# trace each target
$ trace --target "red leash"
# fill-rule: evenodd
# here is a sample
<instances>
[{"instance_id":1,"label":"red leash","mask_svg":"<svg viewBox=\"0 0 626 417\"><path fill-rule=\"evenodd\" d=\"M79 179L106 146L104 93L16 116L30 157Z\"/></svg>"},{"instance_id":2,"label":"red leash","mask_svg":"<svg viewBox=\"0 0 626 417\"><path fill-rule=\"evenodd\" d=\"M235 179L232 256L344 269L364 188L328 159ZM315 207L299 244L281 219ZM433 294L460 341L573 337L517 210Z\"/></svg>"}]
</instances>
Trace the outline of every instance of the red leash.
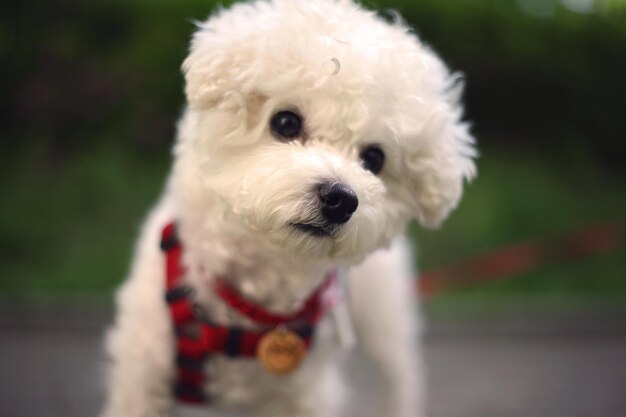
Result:
<instances>
[{"instance_id":1,"label":"red leash","mask_svg":"<svg viewBox=\"0 0 626 417\"><path fill-rule=\"evenodd\" d=\"M513 245L444 267L430 270L423 272L419 279L420 287L419 291L421 295L429 296L439 294L449 290L466 287L475 284L495 281L509 277L530 272L548 264L576 260L581 258L615 250L626 243L626 224L622 221L614 221L582 228L558 237L548 239L529 241Z\"/></svg>"}]
</instances>

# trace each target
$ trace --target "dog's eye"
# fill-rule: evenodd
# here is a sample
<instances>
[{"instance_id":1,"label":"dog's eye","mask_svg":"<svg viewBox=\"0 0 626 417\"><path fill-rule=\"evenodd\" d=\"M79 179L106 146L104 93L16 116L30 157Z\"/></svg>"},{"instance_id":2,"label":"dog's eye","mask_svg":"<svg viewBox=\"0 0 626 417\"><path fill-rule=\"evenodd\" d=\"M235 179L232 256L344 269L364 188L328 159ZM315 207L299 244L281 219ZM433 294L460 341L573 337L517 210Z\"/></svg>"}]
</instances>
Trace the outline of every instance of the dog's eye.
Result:
<instances>
[{"instance_id":1,"label":"dog's eye","mask_svg":"<svg viewBox=\"0 0 626 417\"><path fill-rule=\"evenodd\" d=\"M301 116L291 111L280 111L272 117L270 123L271 131L276 135L284 139L292 139L300 136L302 129L302 120Z\"/></svg>"},{"instance_id":2,"label":"dog's eye","mask_svg":"<svg viewBox=\"0 0 626 417\"><path fill-rule=\"evenodd\" d=\"M377 174L382 170L385 160L385 155L383 151L378 145L372 145L367 147L361 152L360 157L362 161L364 168L370 171L375 174Z\"/></svg>"}]
</instances>

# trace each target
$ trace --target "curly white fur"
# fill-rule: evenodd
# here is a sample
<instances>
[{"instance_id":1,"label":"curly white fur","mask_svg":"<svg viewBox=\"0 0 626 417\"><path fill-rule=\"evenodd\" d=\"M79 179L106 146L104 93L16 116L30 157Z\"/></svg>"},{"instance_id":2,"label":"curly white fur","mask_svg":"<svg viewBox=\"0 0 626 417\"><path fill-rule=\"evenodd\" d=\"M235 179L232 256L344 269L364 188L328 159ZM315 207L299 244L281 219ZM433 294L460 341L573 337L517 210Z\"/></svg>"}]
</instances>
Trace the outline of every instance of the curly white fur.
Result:
<instances>
[{"instance_id":1,"label":"curly white fur","mask_svg":"<svg viewBox=\"0 0 626 417\"><path fill-rule=\"evenodd\" d=\"M196 289L196 299L217 323L254 328L256 324L230 310L210 290L212 277L224 275L247 297L273 311L283 312L296 310L331 268L350 266L350 306L360 346L376 367L383 383L376 417L414 417L422 414L419 361L417 357L409 250L400 236L409 220L416 217L425 227L436 227L458 203L464 182L475 174L473 139L461 117L459 79L401 22L390 24L348 0L273 0L234 5L199 25L184 65L188 106L180 122L173 170L163 195L143 228L130 276L118 293L118 317L106 343L111 359L106 417L147 417L170 416L174 405L170 392L174 372L172 327L164 299L163 257L157 246L162 226L177 219L185 249L186 280ZM321 324L312 350L296 373L280 377L268 374L253 360L216 357L207 365L207 391L213 399L212 409L240 408L258 416L289 417L336 416L343 385L338 380L338 346L335 327L327 318ZM295 222L318 223L317 185L324 181L340 181L354 189L360 203L352 218L331 237L312 236L290 226ZM300 138L284 144L270 132L269 119L279 110L295 110L304 117L304 131ZM378 176L364 169L358 155L363 148L374 143L387 154L383 170Z\"/></svg>"}]
</instances>

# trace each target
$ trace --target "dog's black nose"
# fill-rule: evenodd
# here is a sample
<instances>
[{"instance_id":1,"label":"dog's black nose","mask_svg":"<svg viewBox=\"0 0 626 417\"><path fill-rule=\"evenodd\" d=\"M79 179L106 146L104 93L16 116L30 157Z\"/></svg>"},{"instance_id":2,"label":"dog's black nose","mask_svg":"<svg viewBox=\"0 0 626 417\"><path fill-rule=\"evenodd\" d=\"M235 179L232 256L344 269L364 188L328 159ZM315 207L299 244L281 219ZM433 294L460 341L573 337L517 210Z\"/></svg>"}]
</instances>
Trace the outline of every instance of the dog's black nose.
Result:
<instances>
[{"instance_id":1,"label":"dog's black nose","mask_svg":"<svg viewBox=\"0 0 626 417\"><path fill-rule=\"evenodd\" d=\"M332 224L339 224L346 223L351 217L356 210L358 205L358 199L354 191L346 185L339 182L326 182L319 185L319 197L322 203L322 214L327 221Z\"/></svg>"}]
</instances>

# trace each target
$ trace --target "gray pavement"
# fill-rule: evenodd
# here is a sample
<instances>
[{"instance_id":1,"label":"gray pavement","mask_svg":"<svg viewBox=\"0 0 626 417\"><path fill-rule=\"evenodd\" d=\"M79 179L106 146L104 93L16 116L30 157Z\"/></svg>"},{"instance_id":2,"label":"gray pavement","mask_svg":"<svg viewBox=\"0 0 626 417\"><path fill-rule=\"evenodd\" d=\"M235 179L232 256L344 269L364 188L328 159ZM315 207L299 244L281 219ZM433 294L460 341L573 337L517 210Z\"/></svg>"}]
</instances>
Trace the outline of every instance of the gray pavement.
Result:
<instances>
[{"instance_id":1,"label":"gray pavement","mask_svg":"<svg viewBox=\"0 0 626 417\"><path fill-rule=\"evenodd\" d=\"M469 314L461 313L427 316L426 359L429 376L428 410L431 417L578 417L626 417L626 312L591 311L563 314L521 310L513 313ZM64 417L95 416L102 402L101 372L102 368L101 342L103 329L111 316L107 307L76 307L7 305L0 303L0 417Z\"/></svg>"}]
</instances>

